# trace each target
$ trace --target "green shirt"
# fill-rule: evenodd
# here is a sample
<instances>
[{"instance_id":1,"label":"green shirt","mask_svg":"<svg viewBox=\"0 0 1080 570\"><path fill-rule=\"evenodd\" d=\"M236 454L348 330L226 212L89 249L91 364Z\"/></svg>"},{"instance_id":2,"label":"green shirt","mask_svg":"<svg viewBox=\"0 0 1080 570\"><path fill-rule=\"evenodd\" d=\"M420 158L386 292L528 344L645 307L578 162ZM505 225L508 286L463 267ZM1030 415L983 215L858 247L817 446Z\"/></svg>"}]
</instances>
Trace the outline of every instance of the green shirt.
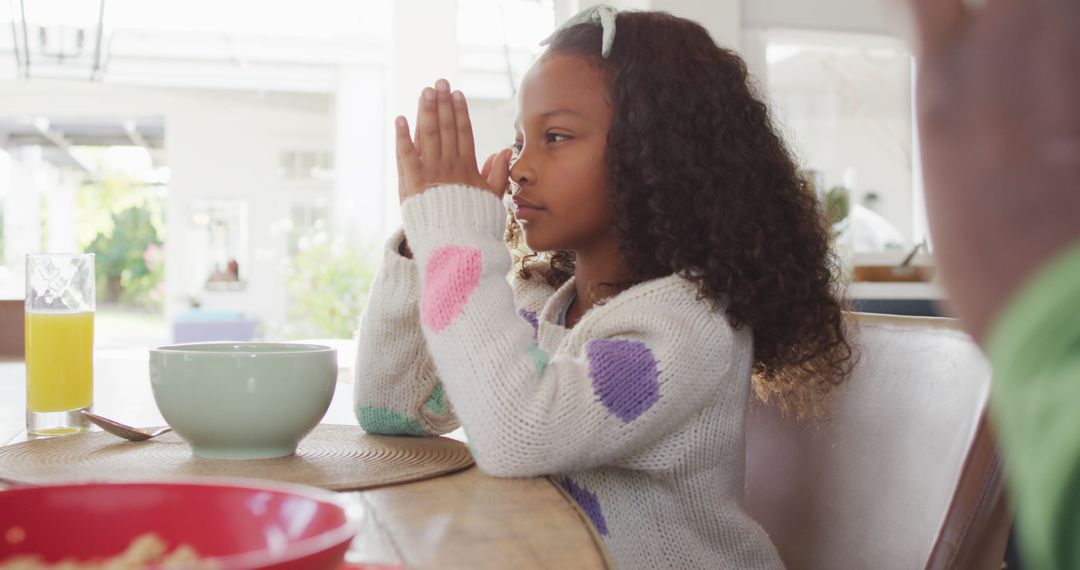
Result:
<instances>
[{"instance_id":1,"label":"green shirt","mask_svg":"<svg viewBox=\"0 0 1080 570\"><path fill-rule=\"evenodd\" d=\"M987 339L987 351L996 374L992 402L1000 443L1003 448L1010 487L1016 501L1021 553L1033 569L1080 568L1080 244L1076 244L1042 268L1021 288L998 318Z\"/></svg>"}]
</instances>

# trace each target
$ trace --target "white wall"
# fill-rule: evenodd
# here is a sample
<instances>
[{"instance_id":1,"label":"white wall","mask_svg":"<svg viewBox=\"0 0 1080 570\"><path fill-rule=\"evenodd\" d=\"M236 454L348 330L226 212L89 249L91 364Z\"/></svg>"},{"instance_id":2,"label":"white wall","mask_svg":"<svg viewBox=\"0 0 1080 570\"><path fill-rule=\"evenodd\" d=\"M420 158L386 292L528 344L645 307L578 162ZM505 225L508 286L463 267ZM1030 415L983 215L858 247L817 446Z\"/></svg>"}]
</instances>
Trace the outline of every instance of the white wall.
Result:
<instances>
[{"instance_id":1,"label":"white wall","mask_svg":"<svg viewBox=\"0 0 1080 570\"><path fill-rule=\"evenodd\" d=\"M47 170L46 176L54 175L50 165L42 159L40 149L28 148L9 154L5 151L0 157L0 193L4 198L4 259L0 259L0 299L22 299L24 294L25 270L24 255L41 251L41 232L40 221L42 200L38 182L41 170Z\"/></svg>"},{"instance_id":2,"label":"white wall","mask_svg":"<svg viewBox=\"0 0 1080 570\"><path fill-rule=\"evenodd\" d=\"M899 35L904 34L905 16L902 0L743 0L742 5L743 29L756 29L779 28Z\"/></svg>"}]
</instances>

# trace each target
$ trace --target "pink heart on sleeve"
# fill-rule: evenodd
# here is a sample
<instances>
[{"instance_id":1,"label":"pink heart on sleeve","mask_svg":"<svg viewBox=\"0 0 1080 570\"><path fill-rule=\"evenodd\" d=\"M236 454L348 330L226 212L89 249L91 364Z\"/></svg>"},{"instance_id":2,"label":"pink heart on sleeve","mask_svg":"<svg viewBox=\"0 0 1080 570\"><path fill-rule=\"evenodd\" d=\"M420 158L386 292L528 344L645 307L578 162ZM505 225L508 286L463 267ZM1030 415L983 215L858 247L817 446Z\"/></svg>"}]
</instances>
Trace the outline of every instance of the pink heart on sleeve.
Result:
<instances>
[{"instance_id":1,"label":"pink heart on sleeve","mask_svg":"<svg viewBox=\"0 0 1080 570\"><path fill-rule=\"evenodd\" d=\"M482 270L482 252L476 248L457 246L446 246L436 251L430 258L425 269L424 287L420 304L421 320L426 327L437 333L448 327L461 313L471 294L478 287Z\"/></svg>"}]
</instances>

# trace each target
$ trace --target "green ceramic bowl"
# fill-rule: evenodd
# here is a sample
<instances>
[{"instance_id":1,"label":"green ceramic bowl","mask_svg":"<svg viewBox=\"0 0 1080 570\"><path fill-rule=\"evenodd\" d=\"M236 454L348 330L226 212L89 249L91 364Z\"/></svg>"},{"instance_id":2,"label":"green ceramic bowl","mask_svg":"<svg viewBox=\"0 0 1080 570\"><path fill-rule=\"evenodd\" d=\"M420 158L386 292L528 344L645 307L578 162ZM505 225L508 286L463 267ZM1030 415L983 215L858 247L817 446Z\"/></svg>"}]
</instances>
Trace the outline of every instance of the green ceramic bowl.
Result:
<instances>
[{"instance_id":1,"label":"green ceramic bowl","mask_svg":"<svg viewBox=\"0 0 1080 570\"><path fill-rule=\"evenodd\" d=\"M294 453L299 441L315 427L325 414L333 397L337 374L336 351L326 346L277 343L199 343L158 347L150 351L149 367L153 395L165 420L191 447L195 456L216 459L253 459L286 456Z\"/></svg>"}]
</instances>

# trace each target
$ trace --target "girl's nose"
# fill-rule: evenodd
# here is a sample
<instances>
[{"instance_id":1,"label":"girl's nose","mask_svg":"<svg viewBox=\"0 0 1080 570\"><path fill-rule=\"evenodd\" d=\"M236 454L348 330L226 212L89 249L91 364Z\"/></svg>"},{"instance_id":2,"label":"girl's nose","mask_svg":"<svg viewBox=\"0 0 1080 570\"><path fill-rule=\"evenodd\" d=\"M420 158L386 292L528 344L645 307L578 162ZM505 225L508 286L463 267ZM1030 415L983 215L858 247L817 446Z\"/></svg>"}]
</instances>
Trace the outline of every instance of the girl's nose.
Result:
<instances>
[{"instance_id":1,"label":"girl's nose","mask_svg":"<svg viewBox=\"0 0 1080 570\"><path fill-rule=\"evenodd\" d=\"M533 181L535 176L530 166L526 161L524 152L522 152L512 159L510 169L510 177L516 187L521 187Z\"/></svg>"}]
</instances>

